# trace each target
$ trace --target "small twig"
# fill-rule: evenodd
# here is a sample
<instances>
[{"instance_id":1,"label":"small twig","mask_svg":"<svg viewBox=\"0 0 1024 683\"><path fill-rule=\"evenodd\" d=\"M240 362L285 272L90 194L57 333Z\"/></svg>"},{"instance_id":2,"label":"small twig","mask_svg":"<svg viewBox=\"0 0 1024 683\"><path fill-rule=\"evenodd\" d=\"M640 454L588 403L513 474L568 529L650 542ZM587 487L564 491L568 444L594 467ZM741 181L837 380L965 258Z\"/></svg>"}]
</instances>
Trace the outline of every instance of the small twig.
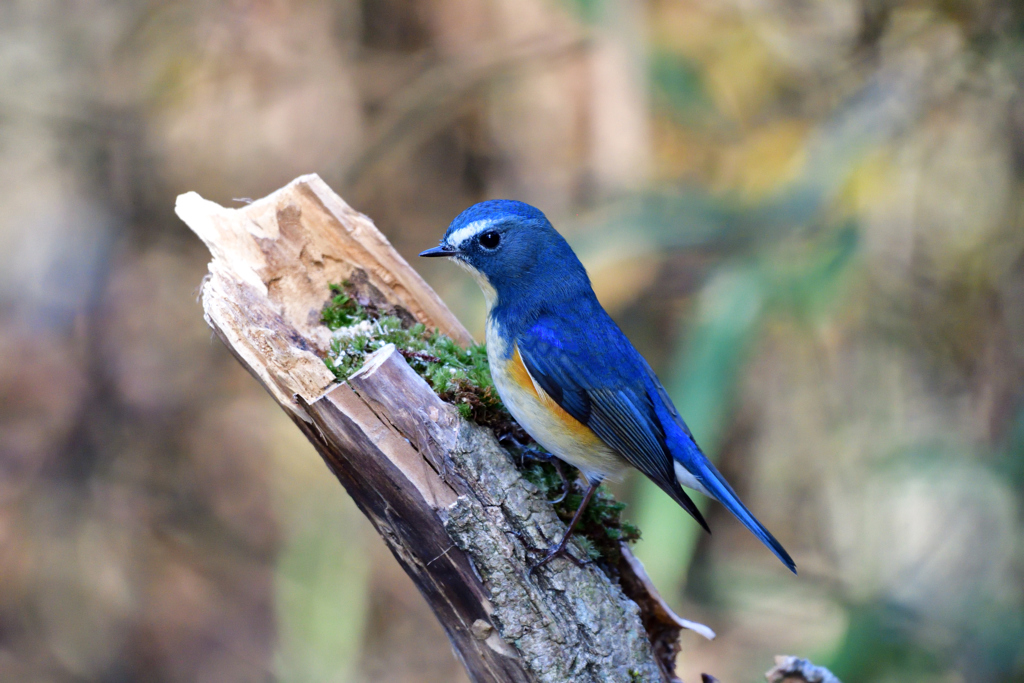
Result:
<instances>
[{"instance_id":1,"label":"small twig","mask_svg":"<svg viewBox=\"0 0 1024 683\"><path fill-rule=\"evenodd\" d=\"M771 683L841 683L838 678L824 667L817 666L808 660L792 656L779 655L775 657L776 666L765 674L766 679Z\"/></svg>"},{"instance_id":2,"label":"small twig","mask_svg":"<svg viewBox=\"0 0 1024 683\"><path fill-rule=\"evenodd\" d=\"M433 363L442 363L441 359L433 355L422 352L414 351L402 348L397 348L398 352L404 357L408 359L413 358Z\"/></svg>"},{"instance_id":3,"label":"small twig","mask_svg":"<svg viewBox=\"0 0 1024 683\"><path fill-rule=\"evenodd\" d=\"M431 560L427 562L425 566L429 567L432 564L439 559L447 555L455 546L453 543L440 554L435 557Z\"/></svg>"}]
</instances>

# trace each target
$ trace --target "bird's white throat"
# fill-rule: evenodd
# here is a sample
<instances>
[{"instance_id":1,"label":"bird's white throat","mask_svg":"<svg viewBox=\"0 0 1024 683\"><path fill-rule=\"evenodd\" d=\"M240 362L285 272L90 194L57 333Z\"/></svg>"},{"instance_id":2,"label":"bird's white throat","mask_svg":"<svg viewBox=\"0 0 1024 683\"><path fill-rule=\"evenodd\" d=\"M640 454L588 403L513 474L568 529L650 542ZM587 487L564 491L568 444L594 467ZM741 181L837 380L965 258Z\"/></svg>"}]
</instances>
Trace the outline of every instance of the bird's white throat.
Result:
<instances>
[{"instance_id":1,"label":"bird's white throat","mask_svg":"<svg viewBox=\"0 0 1024 683\"><path fill-rule=\"evenodd\" d=\"M450 259L473 276L474 280L478 283L483 293L488 313L489 314L497 299L497 294L495 289L489 282L486 276L481 272L469 264L457 257L454 257Z\"/></svg>"}]
</instances>

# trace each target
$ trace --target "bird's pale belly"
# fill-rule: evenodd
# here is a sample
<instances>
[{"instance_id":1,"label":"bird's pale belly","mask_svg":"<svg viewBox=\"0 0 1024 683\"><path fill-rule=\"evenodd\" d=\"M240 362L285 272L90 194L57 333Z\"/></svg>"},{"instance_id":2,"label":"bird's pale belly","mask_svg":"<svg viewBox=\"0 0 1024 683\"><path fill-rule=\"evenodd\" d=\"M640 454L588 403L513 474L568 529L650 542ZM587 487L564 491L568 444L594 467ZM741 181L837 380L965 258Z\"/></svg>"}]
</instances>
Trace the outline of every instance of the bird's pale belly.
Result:
<instances>
[{"instance_id":1,"label":"bird's pale belly","mask_svg":"<svg viewBox=\"0 0 1024 683\"><path fill-rule=\"evenodd\" d=\"M541 446L559 458L578 468L591 480L617 474L626 467L626 462L596 436L591 429L574 418L563 409L532 379L523 362L517 348L513 347L510 355L506 344L497 332L496 322L488 321L486 337L488 356L491 374L500 397L514 418Z\"/></svg>"}]
</instances>

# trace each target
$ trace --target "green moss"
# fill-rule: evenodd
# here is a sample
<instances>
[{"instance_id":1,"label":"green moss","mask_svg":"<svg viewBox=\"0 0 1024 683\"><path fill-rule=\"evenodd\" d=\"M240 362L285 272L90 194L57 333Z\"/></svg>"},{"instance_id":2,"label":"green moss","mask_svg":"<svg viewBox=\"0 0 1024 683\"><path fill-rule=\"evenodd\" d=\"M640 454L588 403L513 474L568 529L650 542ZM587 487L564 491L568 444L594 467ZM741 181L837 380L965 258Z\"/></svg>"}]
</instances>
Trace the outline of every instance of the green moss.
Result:
<instances>
[{"instance_id":1,"label":"green moss","mask_svg":"<svg viewBox=\"0 0 1024 683\"><path fill-rule=\"evenodd\" d=\"M451 339L435 330L430 331L422 324L405 325L399 315L390 315L373 306L360 304L356 298L345 291L345 285L330 285L334 295L321 312L321 320L334 334L330 351L324 361L339 380L343 381L362 366L366 356L388 344L394 344L419 374L443 397L447 394L455 398L464 387L472 387L484 394L494 391L488 368L485 346L474 345L464 349ZM500 405L495 394L493 398L482 394L480 403L485 406ZM474 414L470 405L469 415Z\"/></svg>"},{"instance_id":2,"label":"green moss","mask_svg":"<svg viewBox=\"0 0 1024 683\"><path fill-rule=\"evenodd\" d=\"M541 489L550 500L557 500L565 490L556 466L550 462L531 458L526 453L537 448L529 436L512 418L499 398L490 375L485 345L477 344L464 348L448 337L419 323L406 324L400 311L374 305L359 296L349 282L331 286L332 296L321 312L321 320L334 334L325 363L339 381L344 381L362 366L367 355L390 343L395 345L416 372L421 375L443 400L453 404L463 417L494 430L496 435L520 460L524 476ZM590 556L614 574L620 556L619 541L634 542L641 536L636 528L620 519L624 504L618 501L602 486L589 505L577 529L576 538ZM565 464L563 469L572 489L561 502L555 503L555 511L568 523L583 498L578 471Z\"/></svg>"},{"instance_id":3,"label":"green moss","mask_svg":"<svg viewBox=\"0 0 1024 683\"><path fill-rule=\"evenodd\" d=\"M330 301L323 309L321 315L321 321L332 330L348 326L366 317L364 309L344 291L344 285L333 284L329 285L333 296Z\"/></svg>"}]
</instances>

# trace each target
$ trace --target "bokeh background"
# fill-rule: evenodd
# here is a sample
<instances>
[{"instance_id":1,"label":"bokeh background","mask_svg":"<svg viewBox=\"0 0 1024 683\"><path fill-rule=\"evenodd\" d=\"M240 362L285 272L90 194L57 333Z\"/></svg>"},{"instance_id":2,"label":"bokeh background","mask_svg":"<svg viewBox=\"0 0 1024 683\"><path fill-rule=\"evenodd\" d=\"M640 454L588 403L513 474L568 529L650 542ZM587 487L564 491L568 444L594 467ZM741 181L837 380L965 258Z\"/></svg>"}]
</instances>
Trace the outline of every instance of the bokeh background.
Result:
<instances>
[{"instance_id":1,"label":"bokeh background","mask_svg":"<svg viewBox=\"0 0 1024 683\"><path fill-rule=\"evenodd\" d=\"M1024 681L1024 216L1024 7L1016 0L4 0L0 5L0 681L447 682L466 680L424 602L300 434L210 334L195 299L208 254L171 211L176 194L192 190L225 204L262 195L313 170L376 223L408 259L435 242L458 211L485 197L517 197L543 209L580 253L606 306L657 370L700 441L801 567L796 579L717 505L705 506L715 535L706 536L657 489L636 477L615 484L645 536L637 551L674 607L719 632L713 643L685 633L678 671L687 682L708 670L727 683L758 681L776 653L808 655L849 682L1005 683ZM472 281L446 264L413 262L474 332L483 331L483 301Z\"/></svg>"}]
</instances>

